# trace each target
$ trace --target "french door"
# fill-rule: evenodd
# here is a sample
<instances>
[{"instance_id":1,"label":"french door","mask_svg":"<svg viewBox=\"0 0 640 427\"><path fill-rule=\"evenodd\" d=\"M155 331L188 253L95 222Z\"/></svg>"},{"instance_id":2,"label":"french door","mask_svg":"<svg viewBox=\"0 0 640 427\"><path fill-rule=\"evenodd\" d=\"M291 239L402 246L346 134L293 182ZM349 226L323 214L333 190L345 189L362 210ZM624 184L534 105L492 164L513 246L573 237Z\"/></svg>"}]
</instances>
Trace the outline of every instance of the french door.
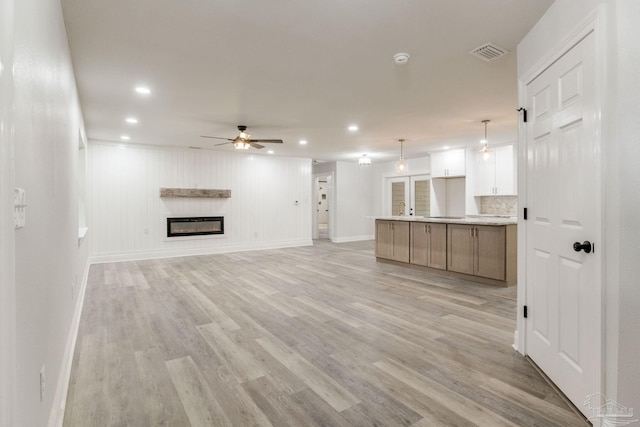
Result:
<instances>
[{"instance_id":1,"label":"french door","mask_svg":"<svg viewBox=\"0 0 640 427\"><path fill-rule=\"evenodd\" d=\"M430 206L430 179L429 175L414 175L410 176L388 178L386 187L385 208L384 214L388 216L407 216L411 215L420 216L429 216Z\"/></svg>"}]
</instances>

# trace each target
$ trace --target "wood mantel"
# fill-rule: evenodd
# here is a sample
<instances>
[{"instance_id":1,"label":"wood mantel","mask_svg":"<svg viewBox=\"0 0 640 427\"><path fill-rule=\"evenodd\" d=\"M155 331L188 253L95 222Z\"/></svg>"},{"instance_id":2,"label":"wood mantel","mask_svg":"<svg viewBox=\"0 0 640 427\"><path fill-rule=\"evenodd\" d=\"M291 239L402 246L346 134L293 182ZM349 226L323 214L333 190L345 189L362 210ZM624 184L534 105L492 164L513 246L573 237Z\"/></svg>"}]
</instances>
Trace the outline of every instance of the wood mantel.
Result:
<instances>
[{"instance_id":1,"label":"wood mantel","mask_svg":"<svg viewBox=\"0 0 640 427\"><path fill-rule=\"evenodd\" d=\"M200 189L178 188L160 188L160 197L178 197L201 198L231 198L231 190L221 189Z\"/></svg>"}]
</instances>

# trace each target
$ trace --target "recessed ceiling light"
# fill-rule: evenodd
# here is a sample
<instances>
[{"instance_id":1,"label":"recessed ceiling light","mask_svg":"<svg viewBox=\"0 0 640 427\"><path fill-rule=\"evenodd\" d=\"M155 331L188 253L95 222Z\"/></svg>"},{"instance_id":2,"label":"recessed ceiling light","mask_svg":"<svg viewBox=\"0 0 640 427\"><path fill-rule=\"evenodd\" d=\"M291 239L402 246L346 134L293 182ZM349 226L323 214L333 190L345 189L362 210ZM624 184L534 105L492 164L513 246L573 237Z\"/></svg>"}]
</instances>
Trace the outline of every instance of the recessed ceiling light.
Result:
<instances>
[{"instance_id":1,"label":"recessed ceiling light","mask_svg":"<svg viewBox=\"0 0 640 427\"><path fill-rule=\"evenodd\" d=\"M151 91L149 88L141 86L139 86L135 88L135 90L136 92L142 94L147 95L151 93Z\"/></svg>"},{"instance_id":2,"label":"recessed ceiling light","mask_svg":"<svg viewBox=\"0 0 640 427\"><path fill-rule=\"evenodd\" d=\"M126 122L132 124L136 124L138 123L138 119L132 117L128 117L127 119L126 117Z\"/></svg>"},{"instance_id":3,"label":"recessed ceiling light","mask_svg":"<svg viewBox=\"0 0 640 427\"><path fill-rule=\"evenodd\" d=\"M443 149L448 150L446 149L450 149L450 146L444 146Z\"/></svg>"},{"instance_id":4,"label":"recessed ceiling light","mask_svg":"<svg viewBox=\"0 0 640 427\"><path fill-rule=\"evenodd\" d=\"M266 153L270 154L274 154L274 151L272 150L268 150L268 152Z\"/></svg>"},{"instance_id":5,"label":"recessed ceiling light","mask_svg":"<svg viewBox=\"0 0 640 427\"><path fill-rule=\"evenodd\" d=\"M354 132L358 130L360 128L356 125L350 125L348 128L349 131Z\"/></svg>"},{"instance_id":6,"label":"recessed ceiling light","mask_svg":"<svg viewBox=\"0 0 640 427\"><path fill-rule=\"evenodd\" d=\"M121 137L120 135L120 139L125 140L130 140L130 136L126 135L122 135Z\"/></svg>"},{"instance_id":7,"label":"recessed ceiling light","mask_svg":"<svg viewBox=\"0 0 640 427\"><path fill-rule=\"evenodd\" d=\"M307 141L305 140L300 140L299 143L301 145L306 145L307 143Z\"/></svg>"}]
</instances>

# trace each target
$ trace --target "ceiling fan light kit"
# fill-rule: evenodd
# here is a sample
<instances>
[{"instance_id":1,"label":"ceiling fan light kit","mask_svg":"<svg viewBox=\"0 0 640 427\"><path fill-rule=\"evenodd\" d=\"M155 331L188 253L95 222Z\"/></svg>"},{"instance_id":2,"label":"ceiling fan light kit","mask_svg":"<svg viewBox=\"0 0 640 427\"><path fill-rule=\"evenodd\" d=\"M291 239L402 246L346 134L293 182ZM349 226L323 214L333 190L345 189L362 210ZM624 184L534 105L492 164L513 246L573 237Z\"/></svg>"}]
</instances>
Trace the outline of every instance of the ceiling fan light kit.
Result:
<instances>
[{"instance_id":1,"label":"ceiling fan light kit","mask_svg":"<svg viewBox=\"0 0 640 427\"><path fill-rule=\"evenodd\" d=\"M203 138L222 139L228 141L214 146L218 146L228 144L233 144L234 148L240 150L247 150L251 148L261 149L265 147L257 142L266 143L283 143L283 140L279 139L250 139L250 134L246 132L247 126L242 125L238 125L237 127L240 133L237 137L232 139L230 138L202 135Z\"/></svg>"}]
</instances>

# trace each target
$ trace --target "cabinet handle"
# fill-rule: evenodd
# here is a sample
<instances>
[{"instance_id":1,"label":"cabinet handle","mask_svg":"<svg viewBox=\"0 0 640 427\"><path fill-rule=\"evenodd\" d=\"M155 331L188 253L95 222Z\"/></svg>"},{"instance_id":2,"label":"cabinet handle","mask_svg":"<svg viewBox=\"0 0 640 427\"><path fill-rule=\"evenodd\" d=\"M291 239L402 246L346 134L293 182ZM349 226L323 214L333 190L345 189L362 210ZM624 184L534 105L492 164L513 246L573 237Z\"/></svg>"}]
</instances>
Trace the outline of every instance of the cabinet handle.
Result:
<instances>
[{"instance_id":1,"label":"cabinet handle","mask_svg":"<svg viewBox=\"0 0 640 427\"><path fill-rule=\"evenodd\" d=\"M424 226L424 232L427 233L428 231L428 226L426 223Z\"/></svg>"},{"instance_id":2,"label":"cabinet handle","mask_svg":"<svg viewBox=\"0 0 640 427\"><path fill-rule=\"evenodd\" d=\"M470 227L470 236L472 239L474 235L473 231L473 227Z\"/></svg>"},{"instance_id":3,"label":"cabinet handle","mask_svg":"<svg viewBox=\"0 0 640 427\"><path fill-rule=\"evenodd\" d=\"M428 227L428 233L431 233L431 229L429 224Z\"/></svg>"}]
</instances>

